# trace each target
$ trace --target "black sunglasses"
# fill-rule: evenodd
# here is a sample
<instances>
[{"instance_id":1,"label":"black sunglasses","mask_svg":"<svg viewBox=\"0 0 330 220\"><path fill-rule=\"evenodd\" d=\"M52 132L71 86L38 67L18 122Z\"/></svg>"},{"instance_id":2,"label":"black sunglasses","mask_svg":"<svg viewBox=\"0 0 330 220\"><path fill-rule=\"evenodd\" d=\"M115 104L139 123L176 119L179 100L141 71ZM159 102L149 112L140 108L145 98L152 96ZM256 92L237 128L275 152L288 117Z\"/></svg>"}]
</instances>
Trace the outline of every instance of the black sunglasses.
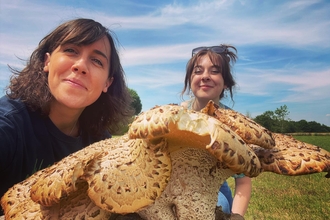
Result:
<instances>
[{"instance_id":1,"label":"black sunglasses","mask_svg":"<svg viewBox=\"0 0 330 220\"><path fill-rule=\"evenodd\" d=\"M205 50L210 50L218 54L220 54L226 52L227 52L227 47L223 45L219 46L206 47L202 47L194 48L192 51L192 56L196 55L199 52Z\"/></svg>"}]
</instances>

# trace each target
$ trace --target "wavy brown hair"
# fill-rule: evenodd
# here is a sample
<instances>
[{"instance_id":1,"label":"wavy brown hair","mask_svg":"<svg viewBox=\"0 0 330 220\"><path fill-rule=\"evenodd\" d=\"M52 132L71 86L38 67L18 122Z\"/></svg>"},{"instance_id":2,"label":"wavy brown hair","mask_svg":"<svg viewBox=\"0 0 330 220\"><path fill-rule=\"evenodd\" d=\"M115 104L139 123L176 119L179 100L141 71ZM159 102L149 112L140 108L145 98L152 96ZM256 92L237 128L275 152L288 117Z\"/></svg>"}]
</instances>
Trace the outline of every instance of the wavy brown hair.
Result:
<instances>
[{"instance_id":1,"label":"wavy brown hair","mask_svg":"<svg viewBox=\"0 0 330 220\"><path fill-rule=\"evenodd\" d=\"M184 87L181 93L182 98L186 91L188 95L191 90L191 77L195 64L199 62L200 58L204 56L204 55L208 55L210 59L213 64L219 66L221 69L221 73L224 80L224 84L228 87L220 94L220 101L224 96L224 91L229 90L231 99L233 102L233 89L236 84L231 71L231 64L233 65L237 59L237 50L234 46L222 44L220 46L226 47L225 52L219 54L210 50L206 49L200 51L189 60L186 66L186 73L184 83Z\"/></svg>"},{"instance_id":2,"label":"wavy brown hair","mask_svg":"<svg viewBox=\"0 0 330 220\"><path fill-rule=\"evenodd\" d=\"M31 55L24 69L20 71L12 68L10 68L13 75L10 80L10 84L6 93L11 99L20 99L32 111L40 111L41 114L48 116L50 103L53 98L47 82L48 74L43 71L45 55L47 52L51 54L58 46L69 43L80 45L89 45L105 36L108 38L111 48L109 78L113 77L113 82L106 93L102 92L99 98L92 104L84 109L79 119L80 128L82 132L94 136L100 135L105 129L110 132L114 132L123 124L128 123L128 119L132 116L132 111L130 106L131 100L125 80L125 76L111 31L95 21L90 19L79 18L74 20L68 21L62 24L41 40L38 46Z\"/></svg>"}]
</instances>

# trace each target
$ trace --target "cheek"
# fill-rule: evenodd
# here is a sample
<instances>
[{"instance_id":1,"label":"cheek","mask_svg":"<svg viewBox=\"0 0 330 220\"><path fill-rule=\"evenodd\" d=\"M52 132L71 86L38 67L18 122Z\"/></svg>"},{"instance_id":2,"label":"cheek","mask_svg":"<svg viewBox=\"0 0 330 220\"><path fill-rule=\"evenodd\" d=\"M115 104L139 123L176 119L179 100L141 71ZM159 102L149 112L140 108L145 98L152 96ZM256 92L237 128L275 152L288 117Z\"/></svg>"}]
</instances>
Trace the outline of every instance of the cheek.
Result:
<instances>
[{"instance_id":1,"label":"cheek","mask_svg":"<svg viewBox=\"0 0 330 220\"><path fill-rule=\"evenodd\" d=\"M50 87L54 85L52 84L55 84L57 80L57 78L59 74L60 71L57 67L56 69L52 68L52 65L49 65L48 72L48 82Z\"/></svg>"},{"instance_id":2,"label":"cheek","mask_svg":"<svg viewBox=\"0 0 330 220\"><path fill-rule=\"evenodd\" d=\"M191 82L191 87L190 85L191 88L190 89L194 92L199 84L199 82L198 77L194 76L196 77L192 77Z\"/></svg>"},{"instance_id":3,"label":"cheek","mask_svg":"<svg viewBox=\"0 0 330 220\"><path fill-rule=\"evenodd\" d=\"M222 75L218 75L213 77L213 81L214 81L216 85L223 87L224 83L224 81Z\"/></svg>"},{"instance_id":4,"label":"cheek","mask_svg":"<svg viewBox=\"0 0 330 220\"><path fill-rule=\"evenodd\" d=\"M108 74L102 71L100 72L96 73L98 74L94 74L92 75L90 80L94 82L93 83L97 89L100 93L105 91L106 89L105 87L110 84L112 84L108 82L110 81L109 80L107 75Z\"/></svg>"},{"instance_id":5,"label":"cheek","mask_svg":"<svg viewBox=\"0 0 330 220\"><path fill-rule=\"evenodd\" d=\"M218 92L219 94L225 89L224 85L224 81L223 80L219 80L215 82L216 86L215 84L217 90L217 94Z\"/></svg>"},{"instance_id":6,"label":"cheek","mask_svg":"<svg viewBox=\"0 0 330 220\"><path fill-rule=\"evenodd\" d=\"M49 71L48 74L47 79L48 77L48 86L52 94L53 94L54 89L57 87L58 83L57 77L55 77L56 75L55 76L54 71Z\"/></svg>"},{"instance_id":7,"label":"cheek","mask_svg":"<svg viewBox=\"0 0 330 220\"><path fill-rule=\"evenodd\" d=\"M55 90L60 84L62 79L64 79L68 74L69 76L71 67L69 63L64 61L63 59L59 59L55 60L51 60L54 62L50 62L48 66L48 83L49 87L52 92L52 94Z\"/></svg>"},{"instance_id":8,"label":"cheek","mask_svg":"<svg viewBox=\"0 0 330 220\"><path fill-rule=\"evenodd\" d=\"M199 84L201 80L201 76L197 75L195 75L191 77L191 85L193 86L194 85L198 85Z\"/></svg>"},{"instance_id":9,"label":"cheek","mask_svg":"<svg viewBox=\"0 0 330 220\"><path fill-rule=\"evenodd\" d=\"M65 60L61 59L59 59L49 63L48 66L48 71L49 77L56 77L54 76L65 74L70 68L71 70L71 66L69 62L65 62Z\"/></svg>"}]
</instances>

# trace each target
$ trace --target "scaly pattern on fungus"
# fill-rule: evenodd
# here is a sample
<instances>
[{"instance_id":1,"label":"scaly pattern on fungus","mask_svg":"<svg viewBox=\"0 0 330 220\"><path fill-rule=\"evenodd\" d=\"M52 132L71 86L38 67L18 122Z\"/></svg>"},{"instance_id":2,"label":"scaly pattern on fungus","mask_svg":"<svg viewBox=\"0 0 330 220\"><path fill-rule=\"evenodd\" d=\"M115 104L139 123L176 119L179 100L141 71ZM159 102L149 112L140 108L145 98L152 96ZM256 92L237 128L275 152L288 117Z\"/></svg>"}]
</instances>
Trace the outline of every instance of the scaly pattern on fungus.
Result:
<instances>
[{"instance_id":1,"label":"scaly pattern on fungus","mask_svg":"<svg viewBox=\"0 0 330 220\"><path fill-rule=\"evenodd\" d=\"M216 207L217 194L222 182L234 173L242 173L253 178L264 171L273 172L284 175L300 175L321 172L330 172L330 153L316 146L304 143L285 135L272 133L244 116L234 111L221 109L211 101L200 113L175 105L157 106L137 116L131 125L127 135L98 142L70 155L52 166L37 172L25 180L9 189L0 201L7 219L115 219L125 219L123 215L119 216L115 213L123 214L134 213L147 220L158 219L191 219L220 220L221 216L220 209Z\"/></svg>"}]
</instances>

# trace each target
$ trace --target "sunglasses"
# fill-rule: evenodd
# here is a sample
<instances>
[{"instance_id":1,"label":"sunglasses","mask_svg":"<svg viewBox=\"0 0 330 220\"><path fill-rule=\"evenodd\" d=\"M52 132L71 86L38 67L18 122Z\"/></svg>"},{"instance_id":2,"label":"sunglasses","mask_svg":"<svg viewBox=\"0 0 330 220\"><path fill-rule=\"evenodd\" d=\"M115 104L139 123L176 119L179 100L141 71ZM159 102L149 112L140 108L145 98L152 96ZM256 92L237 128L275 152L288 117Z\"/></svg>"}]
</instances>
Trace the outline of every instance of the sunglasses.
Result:
<instances>
[{"instance_id":1,"label":"sunglasses","mask_svg":"<svg viewBox=\"0 0 330 220\"><path fill-rule=\"evenodd\" d=\"M222 45L220 46L204 47L199 47L192 50L192 56L196 55L198 52L206 50L210 50L218 54L220 54L226 52L227 52L227 47Z\"/></svg>"}]
</instances>

